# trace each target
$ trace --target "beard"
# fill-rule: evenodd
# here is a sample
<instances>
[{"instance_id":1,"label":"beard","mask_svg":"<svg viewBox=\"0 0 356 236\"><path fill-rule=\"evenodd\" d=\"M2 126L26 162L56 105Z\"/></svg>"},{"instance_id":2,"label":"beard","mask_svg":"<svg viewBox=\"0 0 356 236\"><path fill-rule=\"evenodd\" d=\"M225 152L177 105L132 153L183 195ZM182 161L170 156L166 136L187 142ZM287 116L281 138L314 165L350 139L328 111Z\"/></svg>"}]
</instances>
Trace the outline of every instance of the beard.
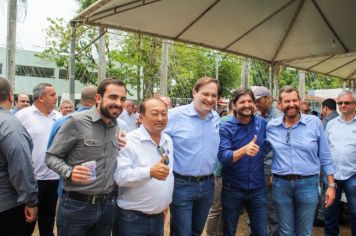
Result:
<instances>
[{"instance_id":1,"label":"beard","mask_svg":"<svg viewBox=\"0 0 356 236\"><path fill-rule=\"evenodd\" d=\"M300 111L299 107L288 107L284 109L284 113L286 117L287 115L287 117L292 119L298 116L300 112ZM295 109L296 113L295 111L295 114L289 114L288 111L292 109Z\"/></svg>"},{"instance_id":2,"label":"beard","mask_svg":"<svg viewBox=\"0 0 356 236\"><path fill-rule=\"evenodd\" d=\"M122 112L122 108L118 106L114 105L113 105L106 107L100 106L100 111L102 115L110 119L114 119L118 118L118 117ZM118 112L116 113L110 113L110 108L114 108L118 109Z\"/></svg>"},{"instance_id":3,"label":"beard","mask_svg":"<svg viewBox=\"0 0 356 236\"><path fill-rule=\"evenodd\" d=\"M252 116L253 114L253 108L246 108L242 109L238 109L235 111L237 115L242 116L240 117L248 118ZM249 111L251 112L246 112Z\"/></svg>"}]
</instances>

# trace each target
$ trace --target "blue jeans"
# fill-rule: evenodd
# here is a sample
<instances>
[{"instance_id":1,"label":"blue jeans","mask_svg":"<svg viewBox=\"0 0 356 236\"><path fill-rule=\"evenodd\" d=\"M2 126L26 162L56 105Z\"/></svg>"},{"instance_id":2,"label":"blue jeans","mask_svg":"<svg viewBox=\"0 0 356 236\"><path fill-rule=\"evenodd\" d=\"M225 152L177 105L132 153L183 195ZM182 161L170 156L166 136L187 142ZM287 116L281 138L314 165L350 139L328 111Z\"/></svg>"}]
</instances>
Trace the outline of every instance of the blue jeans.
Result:
<instances>
[{"instance_id":1,"label":"blue jeans","mask_svg":"<svg viewBox=\"0 0 356 236\"><path fill-rule=\"evenodd\" d=\"M340 205L341 195L344 190L347 200L348 208L351 214L351 231L353 236L356 236L356 178L356 174L346 180L335 180L338 186L336 190L336 195L334 203L330 207L326 209L325 222L325 235L328 236L335 235L339 235L339 225Z\"/></svg>"},{"instance_id":2,"label":"blue jeans","mask_svg":"<svg viewBox=\"0 0 356 236\"><path fill-rule=\"evenodd\" d=\"M64 195L63 195L61 199L60 205L60 209L57 214L61 214L61 226L58 230L58 236L82 236L91 235L110 236L112 227L114 220L114 208L115 200L108 200L100 204L93 204L79 201L71 199Z\"/></svg>"},{"instance_id":3,"label":"blue jeans","mask_svg":"<svg viewBox=\"0 0 356 236\"><path fill-rule=\"evenodd\" d=\"M272 186L272 197L276 206L279 223L279 235L282 236L286 235L287 236L295 235L302 236L312 235L313 222L318 201L318 188L319 176L316 176L308 178L295 180L287 180L280 178L274 176Z\"/></svg>"},{"instance_id":4,"label":"blue jeans","mask_svg":"<svg viewBox=\"0 0 356 236\"><path fill-rule=\"evenodd\" d=\"M223 182L222 193L222 204L223 224L223 228L224 236L234 236L236 232L236 228L238 223L239 217L245 206L249 217L252 235L261 236L267 236L267 198L266 189L264 186L253 190L244 190L235 188L231 186L231 183L227 182Z\"/></svg>"},{"instance_id":5,"label":"blue jeans","mask_svg":"<svg viewBox=\"0 0 356 236\"><path fill-rule=\"evenodd\" d=\"M212 203L214 190L214 177L198 182L190 181L186 180L176 177L175 179L173 197L170 207L171 218L170 225L170 232L172 236L182 236L201 235L207 218L210 207Z\"/></svg>"},{"instance_id":6,"label":"blue jeans","mask_svg":"<svg viewBox=\"0 0 356 236\"><path fill-rule=\"evenodd\" d=\"M142 213L136 211L126 210L118 207L117 218L118 231L116 236L164 236L164 224L163 213L149 216Z\"/></svg>"}]
</instances>

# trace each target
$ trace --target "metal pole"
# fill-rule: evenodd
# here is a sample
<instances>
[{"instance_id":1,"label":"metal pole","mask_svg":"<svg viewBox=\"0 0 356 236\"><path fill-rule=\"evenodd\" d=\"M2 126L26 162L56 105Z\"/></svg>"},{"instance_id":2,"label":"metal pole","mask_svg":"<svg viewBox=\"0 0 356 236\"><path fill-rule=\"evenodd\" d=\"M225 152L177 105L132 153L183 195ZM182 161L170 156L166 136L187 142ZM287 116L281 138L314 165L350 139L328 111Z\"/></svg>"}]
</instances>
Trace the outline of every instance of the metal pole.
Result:
<instances>
[{"instance_id":1,"label":"metal pole","mask_svg":"<svg viewBox=\"0 0 356 236\"><path fill-rule=\"evenodd\" d=\"M7 76L6 76L13 89L15 90L15 63L16 41L16 30L17 8L17 0L8 0L7 19L7 39L6 46L7 50L6 63L6 68L7 68L6 72Z\"/></svg>"},{"instance_id":2,"label":"metal pole","mask_svg":"<svg viewBox=\"0 0 356 236\"><path fill-rule=\"evenodd\" d=\"M278 101L279 91L279 80L280 66L278 64L274 64L276 65L273 65L273 88L274 86L273 93L273 97L277 99Z\"/></svg>"},{"instance_id":3,"label":"metal pole","mask_svg":"<svg viewBox=\"0 0 356 236\"><path fill-rule=\"evenodd\" d=\"M161 67L160 88L160 95L163 96L167 96L168 92L167 85L168 72L169 56L169 51L170 41L166 40L163 40L162 43L162 54L161 58L162 62Z\"/></svg>"},{"instance_id":4,"label":"metal pole","mask_svg":"<svg viewBox=\"0 0 356 236\"><path fill-rule=\"evenodd\" d=\"M105 37L103 37L103 34L107 31L105 31L104 27L99 27L99 32L102 37L100 37L99 42L99 47L98 51L99 55L99 59L98 76L98 82L100 82L106 78L106 66L105 49Z\"/></svg>"},{"instance_id":5,"label":"metal pole","mask_svg":"<svg viewBox=\"0 0 356 236\"><path fill-rule=\"evenodd\" d=\"M70 99L75 105L75 50L76 32L76 24L73 22L71 22L71 30L70 49L70 65L69 69L70 75Z\"/></svg>"},{"instance_id":6,"label":"metal pole","mask_svg":"<svg viewBox=\"0 0 356 236\"><path fill-rule=\"evenodd\" d=\"M217 53L216 58L216 80L219 80L219 56Z\"/></svg>"},{"instance_id":7,"label":"metal pole","mask_svg":"<svg viewBox=\"0 0 356 236\"><path fill-rule=\"evenodd\" d=\"M304 101L305 97L305 71L301 71L301 69L298 73L299 79L299 93L302 101Z\"/></svg>"},{"instance_id":8,"label":"metal pole","mask_svg":"<svg viewBox=\"0 0 356 236\"><path fill-rule=\"evenodd\" d=\"M244 58L243 71L243 73L241 73L241 87L244 88L248 88L249 84L249 73L250 59L248 58Z\"/></svg>"}]
</instances>

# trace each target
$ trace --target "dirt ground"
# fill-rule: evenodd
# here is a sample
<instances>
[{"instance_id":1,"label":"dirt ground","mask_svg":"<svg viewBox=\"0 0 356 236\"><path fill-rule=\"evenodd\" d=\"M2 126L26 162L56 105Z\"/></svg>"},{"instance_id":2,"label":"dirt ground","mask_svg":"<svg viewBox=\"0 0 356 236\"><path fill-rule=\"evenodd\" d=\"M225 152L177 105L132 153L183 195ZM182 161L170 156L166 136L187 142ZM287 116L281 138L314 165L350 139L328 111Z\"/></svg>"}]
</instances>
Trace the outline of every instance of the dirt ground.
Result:
<instances>
[{"instance_id":1,"label":"dirt ground","mask_svg":"<svg viewBox=\"0 0 356 236\"><path fill-rule=\"evenodd\" d=\"M246 223L247 219L247 215L245 212L240 218L237 230L236 236L247 236L248 232L248 228ZM342 226L340 228L340 236L351 236L351 234L350 227ZM324 234L323 228L319 227L314 227L313 232L313 236L323 236ZM165 224L165 235L168 236L169 234L169 220L167 220L167 222ZM34 233L33 236L39 236L37 225ZM202 235L204 236L206 235L204 231ZM56 228L55 230L55 236L56 234Z\"/></svg>"}]
</instances>

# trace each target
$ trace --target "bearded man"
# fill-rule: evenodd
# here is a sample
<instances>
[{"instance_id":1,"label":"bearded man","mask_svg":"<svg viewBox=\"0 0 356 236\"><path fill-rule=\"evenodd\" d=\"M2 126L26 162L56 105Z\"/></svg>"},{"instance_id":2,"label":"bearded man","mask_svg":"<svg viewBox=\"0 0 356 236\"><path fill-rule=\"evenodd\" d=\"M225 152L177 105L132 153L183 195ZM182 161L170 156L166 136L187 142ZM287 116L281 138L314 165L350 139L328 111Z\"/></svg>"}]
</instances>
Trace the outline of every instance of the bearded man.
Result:
<instances>
[{"instance_id":1,"label":"bearded man","mask_svg":"<svg viewBox=\"0 0 356 236\"><path fill-rule=\"evenodd\" d=\"M250 89L240 89L233 92L232 99L234 110L234 115L232 119L223 123L220 128L220 143L218 157L223 167L222 180L222 189L221 200L222 204L223 226L224 235L235 235L240 214L245 205L251 224L251 230L253 235L267 235L267 194L265 186L263 161L267 151L264 144L266 137L266 131L267 121L261 117L254 115L255 105L255 97L253 93Z\"/></svg>"},{"instance_id":2,"label":"bearded man","mask_svg":"<svg viewBox=\"0 0 356 236\"><path fill-rule=\"evenodd\" d=\"M96 109L92 109L74 114L68 118L64 125L60 128L47 152L46 159L46 165L63 177L63 195L61 199L58 214L62 220L60 229L58 229L61 235L105 235L109 236L114 222L114 196L113 192L114 182L114 172L116 168L116 158L118 154L117 127L117 123L116 119L121 114L126 97L127 90L123 82L117 79L106 79L101 82L98 87L95 99L97 104Z\"/></svg>"},{"instance_id":3,"label":"bearded man","mask_svg":"<svg viewBox=\"0 0 356 236\"><path fill-rule=\"evenodd\" d=\"M282 117L272 119L267 126L267 140L270 144L273 150L272 172L273 176L272 187L272 198L275 204L277 211L279 226L279 236L300 235L312 235L313 221L318 200L319 173L321 168L328 180L328 188L326 192L325 208L331 206L335 198L334 168L332 162L329 146L325 135L323 126L319 118L315 116L307 115L301 113L301 100L298 92L293 86L286 86L279 92L279 105L284 114Z\"/></svg>"}]
</instances>

